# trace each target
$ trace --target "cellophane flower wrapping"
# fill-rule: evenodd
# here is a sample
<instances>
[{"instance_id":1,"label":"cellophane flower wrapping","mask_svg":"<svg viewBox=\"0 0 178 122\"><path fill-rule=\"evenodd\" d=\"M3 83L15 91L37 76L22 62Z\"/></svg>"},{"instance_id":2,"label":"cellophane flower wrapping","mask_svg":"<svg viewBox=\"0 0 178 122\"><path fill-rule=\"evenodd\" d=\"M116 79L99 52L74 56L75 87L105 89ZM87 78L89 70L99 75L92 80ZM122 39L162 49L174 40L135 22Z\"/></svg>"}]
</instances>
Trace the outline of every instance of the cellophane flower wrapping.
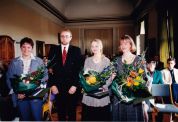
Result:
<instances>
[{"instance_id":1,"label":"cellophane flower wrapping","mask_svg":"<svg viewBox=\"0 0 178 122\"><path fill-rule=\"evenodd\" d=\"M112 62L111 61L110 65L103 69L102 73L101 71L100 73L95 71L91 69L87 69L83 70L79 73L79 76L80 80L79 81L83 89L83 91L87 93L92 92L98 91L100 87L104 85L109 78L110 78L112 73L115 72L115 66L113 65L116 65Z\"/></svg>"},{"instance_id":2,"label":"cellophane flower wrapping","mask_svg":"<svg viewBox=\"0 0 178 122\"><path fill-rule=\"evenodd\" d=\"M23 74L20 76L14 75L14 78L10 79L12 80L12 86L15 93L20 93L24 94L29 95L34 92L37 88L41 88L41 86L43 83L41 81L42 79L45 75L45 66L39 66L37 70L33 72L23 75L25 74Z\"/></svg>"},{"instance_id":3,"label":"cellophane flower wrapping","mask_svg":"<svg viewBox=\"0 0 178 122\"><path fill-rule=\"evenodd\" d=\"M130 103L135 102L133 103L138 103L143 101L151 97L151 95L149 91L147 86L147 82L145 77L146 77L145 56L145 52L143 52L141 56L139 58L138 62L132 65L126 64L126 61L123 65L123 72L119 72L118 70L116 78L114 79L112 83L112 87L111 87L114 94L119 98L120 102Z\"/></svg>"}]
</instances>

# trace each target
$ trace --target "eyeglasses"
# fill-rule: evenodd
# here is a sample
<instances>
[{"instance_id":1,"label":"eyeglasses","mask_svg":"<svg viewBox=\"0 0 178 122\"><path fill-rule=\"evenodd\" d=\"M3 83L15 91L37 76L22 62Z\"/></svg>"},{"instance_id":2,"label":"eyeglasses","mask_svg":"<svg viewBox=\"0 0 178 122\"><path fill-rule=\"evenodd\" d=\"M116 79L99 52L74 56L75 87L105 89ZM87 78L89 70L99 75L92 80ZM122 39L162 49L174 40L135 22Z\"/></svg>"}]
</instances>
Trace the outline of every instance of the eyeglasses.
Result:
<instances>
[{"instance_id":1,"label":"eyeglasses","mask_svg":"<svg viewBox=\"0 0 178 122\"><path fill-rule=\"evenodd\" d=\"M62 35L59 37L64 38L69 38L73 36L66 35Z\"/></svg>"}]
</instances>

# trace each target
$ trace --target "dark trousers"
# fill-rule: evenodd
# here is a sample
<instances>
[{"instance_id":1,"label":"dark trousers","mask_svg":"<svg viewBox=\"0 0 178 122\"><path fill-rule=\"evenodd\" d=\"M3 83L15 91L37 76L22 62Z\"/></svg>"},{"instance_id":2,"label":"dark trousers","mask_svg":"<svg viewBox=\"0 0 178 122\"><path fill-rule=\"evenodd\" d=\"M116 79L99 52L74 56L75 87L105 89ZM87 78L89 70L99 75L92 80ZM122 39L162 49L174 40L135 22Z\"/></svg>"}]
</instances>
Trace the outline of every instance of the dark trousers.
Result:
<instances>
[{"instance_id":1,"label":"dark trousers","mask_svg":"<svg viewBox=\"0 0 178 122\"><path fill-rule=\"evenodd\" d=\"M29 100L25 99L27 100L19 100L18 103L18 107L20 115L20 120L23 121L42 121L42 109L43 101L40 99L30 99L32 100L28 99Z\"/></svg>"},{"instance_id":2,"label":"dark trousers","mask_svg":"<svg viewBox=\"0 0 178 122\"><path fill-rule=\"evenodd\" d=\"M13 109L13 104L11 98L11 96L3 97L0 96L0 120L5 121L10 121L14 119L17 111L15 111L14 107Z\"/></svg>"},{"instance_id":3,"label":"dark trousers","mask_svg":"<svg viewBox=\"0 0 178 122\"><path fill-rule=\"evenodd\" d=\"M68 94L60 94L56 95L56 105L58 116L60 121L66 121L64 120L72 121L76 121L76 111L77 101L78 95L77 97L76 93L72 95ZM67 118L68 116L68 120Z\"/></svg>"},{"instance_id":4,"label":"dark trousers","mask_svg":"<svg viewBox=\"0 0 178 122\"><path fill-rule=\"evenodd\" d=\"M110 105L109 105L102 107L93 107L82 104L82 121L110 121Z\"/></svg>"}]
</instances>

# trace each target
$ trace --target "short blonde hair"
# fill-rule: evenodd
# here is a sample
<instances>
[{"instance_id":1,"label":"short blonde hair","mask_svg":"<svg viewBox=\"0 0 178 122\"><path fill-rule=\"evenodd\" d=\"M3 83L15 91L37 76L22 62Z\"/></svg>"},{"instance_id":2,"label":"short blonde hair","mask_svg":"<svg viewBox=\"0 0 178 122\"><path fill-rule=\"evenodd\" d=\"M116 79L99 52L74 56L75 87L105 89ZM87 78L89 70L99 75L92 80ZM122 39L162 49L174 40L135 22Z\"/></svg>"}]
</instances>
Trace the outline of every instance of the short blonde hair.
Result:
<instances>
[{"instance_id":1,"label":"short blonde hair","mask_svg":"<svg viewBox=\"0 0 178 122\"><path fill-rule=\"evenodd\" d=\"M92 45L92 42L96 42L99 46L101 49L101 54L103 54L103 44L101 40L99 39L95 39L91 41L91 43ZM92 55L94 53L91 51L91 47L90 49Z\"/></svg>"},{"instance_id":2,"label":"short blonde hair","mask_svg":"<svg viewBox=\"0 0 178 122\"><path fill-rule=\"evenodd\" d=\"M132 36L126 35L125 35L121 37L119 43L120 44L120 42L126 40L124 41L128 41L130 43L131 47L130 51L133 53L136 51L136 46L132 38L130 37ZM120 45L119 44L119 52L122 52Z\"/></svg>"}]
</instances>

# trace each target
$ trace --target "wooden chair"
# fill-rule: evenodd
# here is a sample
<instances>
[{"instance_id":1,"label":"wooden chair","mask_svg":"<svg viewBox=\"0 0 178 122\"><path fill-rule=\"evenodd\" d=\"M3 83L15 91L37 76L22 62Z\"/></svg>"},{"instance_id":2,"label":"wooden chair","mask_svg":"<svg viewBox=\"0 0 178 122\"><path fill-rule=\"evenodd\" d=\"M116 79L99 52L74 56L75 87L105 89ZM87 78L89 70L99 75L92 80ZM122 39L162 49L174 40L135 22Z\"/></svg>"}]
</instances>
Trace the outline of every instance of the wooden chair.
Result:
<instances>
[{"instance_id":1,"label":"wooden chair","mask_svg":"<svg viewBox=\"0 0 178 122\"><path fill-rule=\"evenodd\" d=\"M42 108L43 120L51 120L51 112L53 104L50 99L51 97L51 90L50 88L46 102L44 103Z\"/></svg>"},{"instance_id":2,"label":"wooden chair","mask_svg":"<svg viewBox=\"0 0 178 122\"><path fill-rule=\"evenodd\" d=\"M171 103L164 103L164 101L163 99L163 103L151 103L158 111L159 112L163 112L174 113L178 113L178 107L174 104L173 100L172 89L171 85L167 84L152 84L152 88L151 90L152 96L159 97L167 97L170 102Z\"/></svg>"},{"instance_id":3,"label":"wooden chair","mask_svg":"<svg viewBox=\"0 0 178 122\"><path fill-rule=\"evenodd\" d=\"M171 91L170 91L172 95L171 98L172 104L174 104L177 108L178 106L178 84L172 84L171 87ZM178 118L178 113L175 113L175 117Z\"/></svg>"},{"instance_id":4,"label":"wooden chair","mask_svg":"<svg viewBox=\"0 0 178 122\"><path fill-rule=\"evenodd\" d=\"M172 84L171 87L172 98L170 99L172 99L172 103L176 106L178 107L178 84Z\"/></svg>"},{"instance_id":5,"label":"wooden chair","mask_svg":"<svg viewBox=\"0 0 178 122\"><path fill-rule=\"evenodd\" d=\"M162 97L162 98L162 103L155 103L154 100L150 100L151 106L153 106L149 108L148 112L151 112L152 114L152 118L154 122L155 120L155 116L156 116L158 112L165 113L165 116L167 112L168 113L167 117L168 115L169 117L170 113L178 113L178 106L175 105L173 101L173 98L172 89L171 85L167 84L152 84L152 88L151 90L152 96L157 97ZM165 100L168 101L170 102L165 102ZM163 98L167 98L165 99L163 99Z\"/></svg>"}]
</instances>

